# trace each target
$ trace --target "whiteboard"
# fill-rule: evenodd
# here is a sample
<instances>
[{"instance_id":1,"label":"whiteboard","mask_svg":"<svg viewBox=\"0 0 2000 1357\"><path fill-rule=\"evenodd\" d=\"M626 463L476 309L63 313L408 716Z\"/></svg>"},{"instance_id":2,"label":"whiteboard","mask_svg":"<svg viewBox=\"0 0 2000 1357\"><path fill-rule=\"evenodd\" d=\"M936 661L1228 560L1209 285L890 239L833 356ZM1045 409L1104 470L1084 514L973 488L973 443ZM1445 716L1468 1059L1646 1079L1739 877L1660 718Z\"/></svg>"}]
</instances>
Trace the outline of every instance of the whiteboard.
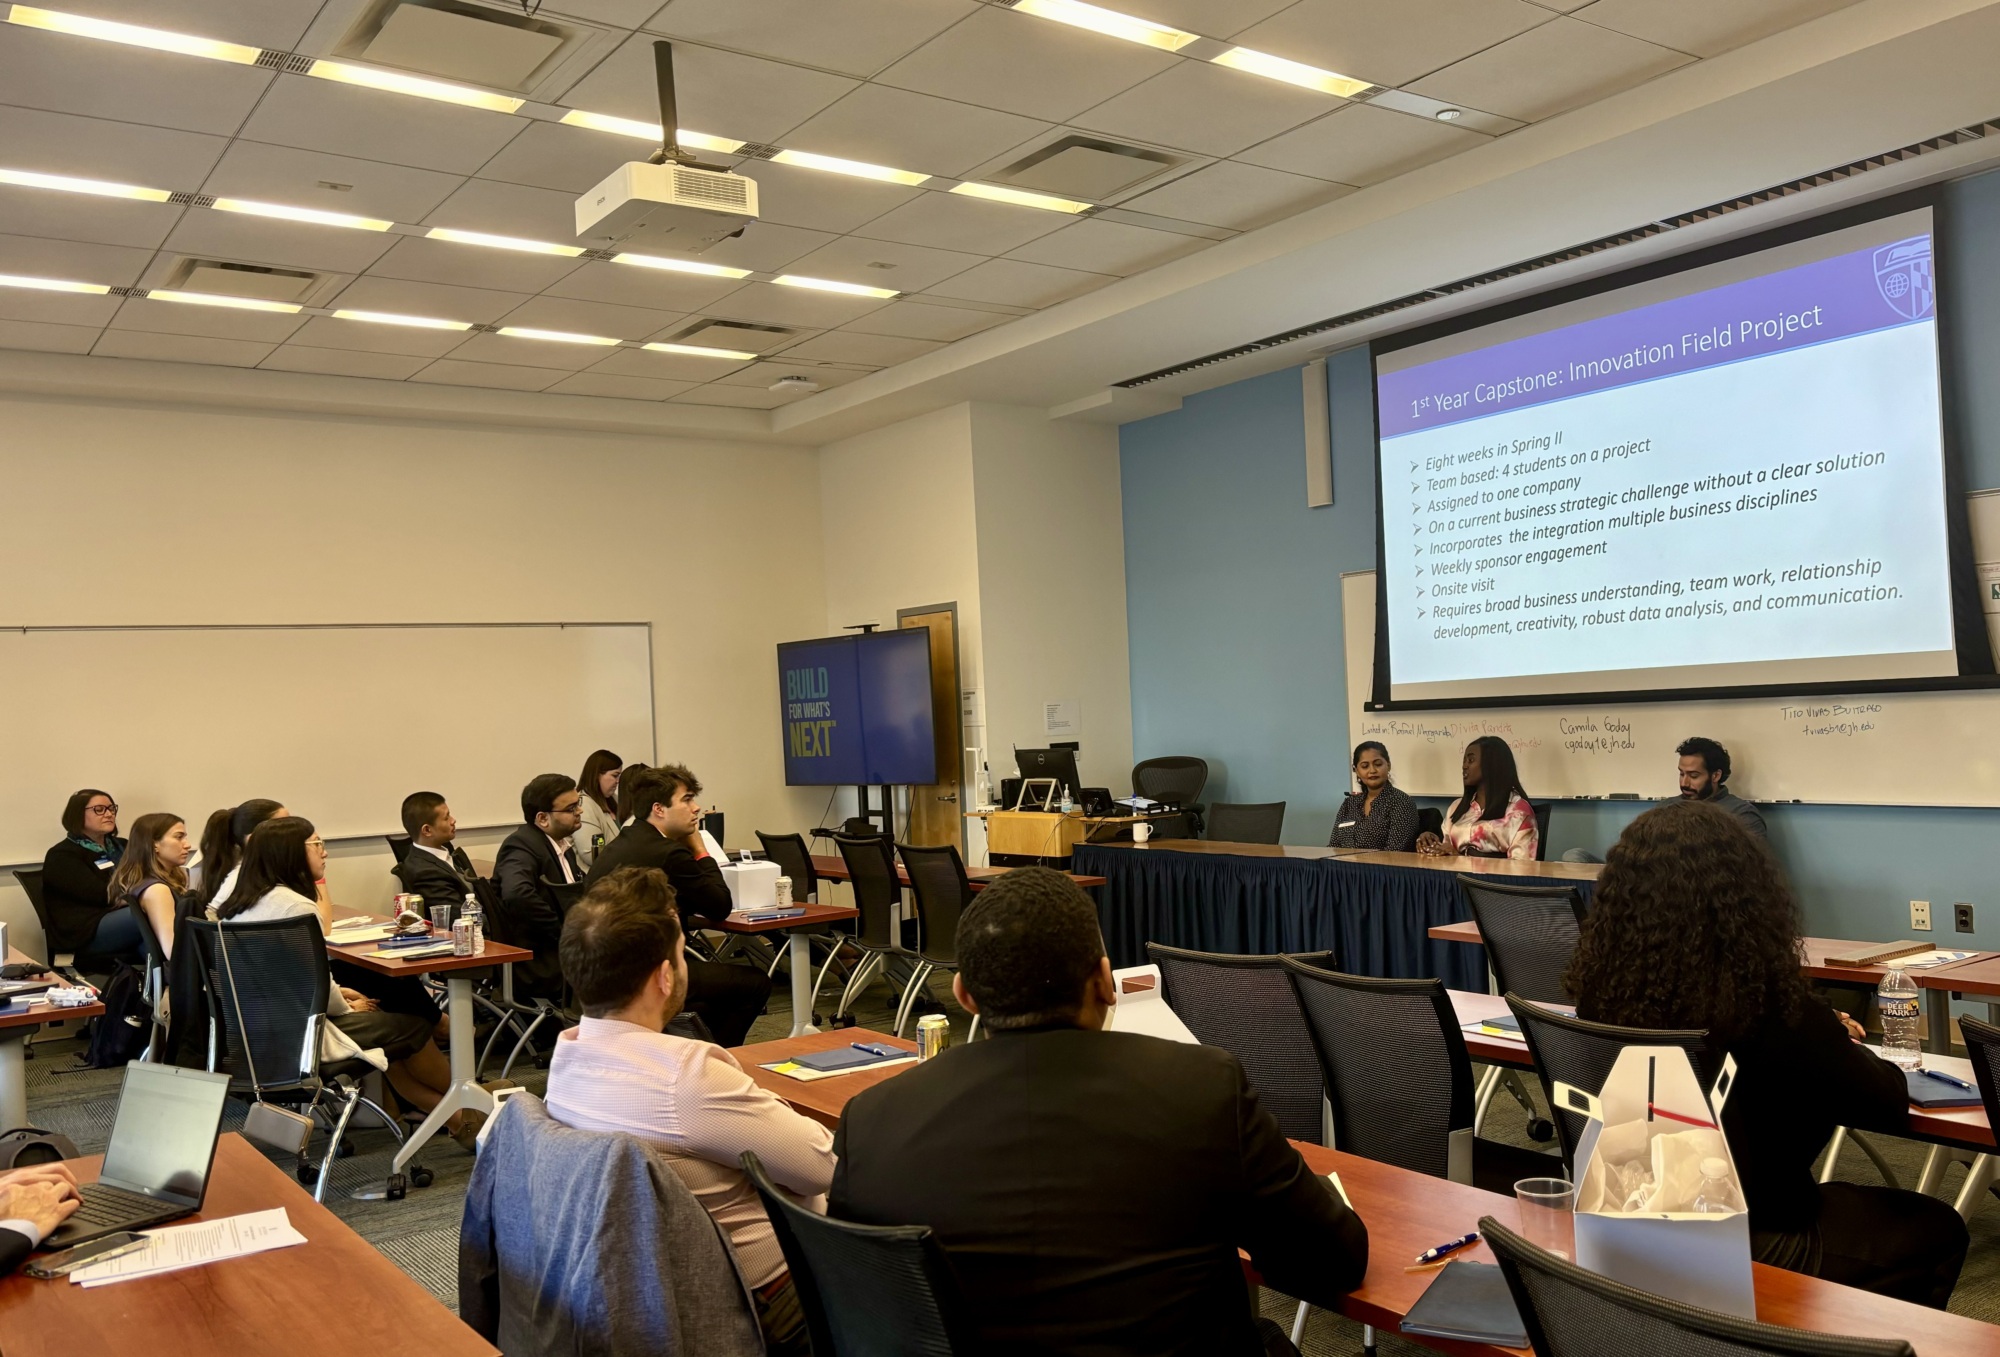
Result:
<instances>
[{"instance_id":1,"label":"whiteboard","mask_svg":"<svg viewBox=\"0 0 2000 1357\"><path fill-rule=\"evenodd\" d=\"M1398 786L1414 795L1458 796L1462 747L1477 735L1498 735L1513 747L1523 782L1533 797L1678 796L1675 747L1690 735L1719 739L1732 754L1731 791L1753 800L1873 805L2000 806L2000 691L1876 694L1847 698L1768 698L1675 702L1587 702L1537 707L1391 713L1363 711L1371 689L1375 638L1376 574L1367 570L1341 578L1350 746L1370 738L1388 746ZM2000 492L1983 492L1968 498L1975 562L2000 562ZM1990 640L2000 631L2000 614L1990 600L1985 606ZM1982 598L1993 590L1982 578Z\"/></svg>"},{"instance_id":2,"label":"whiteboard","mask_svg":"<svg viewBox=\"0 0 2000 1357\"><path fill-rule=\"evenodd\" d=\"M16 628L0 632L0 743L6 767L0 782L0 863L37 863L62 834L59 815L69 794L84 786L107 789L121 806L121 830L151 810L179 813L196 833L211 810L258 796L279 799L331 839L400 832L400 802L414 790L445 794L461 827L518 824L520 789L535 775L553 770L574 776L591 750L606 746L629 762L655 758L650 628L645 624L447 624L118 628Z\"/></svg>"}]
</instances>

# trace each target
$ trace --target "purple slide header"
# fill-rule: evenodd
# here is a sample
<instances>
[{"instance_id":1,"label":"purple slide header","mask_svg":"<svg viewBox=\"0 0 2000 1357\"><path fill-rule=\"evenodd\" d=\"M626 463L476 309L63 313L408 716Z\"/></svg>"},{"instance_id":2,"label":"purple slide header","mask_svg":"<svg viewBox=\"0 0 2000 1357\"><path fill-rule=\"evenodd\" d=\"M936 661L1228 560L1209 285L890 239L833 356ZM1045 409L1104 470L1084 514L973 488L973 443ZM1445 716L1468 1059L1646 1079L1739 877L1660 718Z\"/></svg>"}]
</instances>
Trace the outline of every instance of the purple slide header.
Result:
<instances>
[{"instance_id":1,"label":"purple slide header","mask_svg":"<svg viewBox=\"0 0 2000 1357\"><path fill-rule=\"evenodd\" d=\"M1923 234L1890 244L1868 248L1378 375L1378 414L1382 439L1668 376L1935 318L1931 235Z\"/></svg>"}]
</instances>

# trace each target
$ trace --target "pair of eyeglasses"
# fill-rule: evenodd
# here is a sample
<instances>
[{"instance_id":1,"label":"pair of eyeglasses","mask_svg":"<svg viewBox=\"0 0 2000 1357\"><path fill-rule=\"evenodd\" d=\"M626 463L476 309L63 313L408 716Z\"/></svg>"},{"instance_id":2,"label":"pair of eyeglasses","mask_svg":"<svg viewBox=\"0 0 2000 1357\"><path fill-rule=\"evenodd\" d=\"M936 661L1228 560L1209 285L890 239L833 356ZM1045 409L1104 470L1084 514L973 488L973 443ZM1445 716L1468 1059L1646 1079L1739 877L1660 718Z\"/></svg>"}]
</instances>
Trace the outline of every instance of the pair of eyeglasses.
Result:
<instances>
[{"instance_id":1,"label":"pair of eyeglasses","mask_svg":"<svg viewBox=\"0 0 2000 1357\"><path fill-rule=\"evenodd\" d=\"M318 836L305 841L307 847L324 849L325 845L324 840Z\"/></svg>"},{"instance_id":2,"label":"pair of eyeglasses","mask_svg":"<svg viewBox=\"0 0 2000 1357\"><path fill-rule=\"evenodd\" d=\"M558 814L576 813L580 810L581 800L567 804L559 804L552 807L552 812Z\"/></svg>"},{"instance_id":3,"label":"pair of eyeglasses","mask_svg":"<svg viewBox=\"0 0 2000 1357\"><path fill-rule=\"evenodd\" d=\"M84 813L114 815L118 813L120 807L114 803L109 804L87 806Z\"/></svg>"}]
</instances>

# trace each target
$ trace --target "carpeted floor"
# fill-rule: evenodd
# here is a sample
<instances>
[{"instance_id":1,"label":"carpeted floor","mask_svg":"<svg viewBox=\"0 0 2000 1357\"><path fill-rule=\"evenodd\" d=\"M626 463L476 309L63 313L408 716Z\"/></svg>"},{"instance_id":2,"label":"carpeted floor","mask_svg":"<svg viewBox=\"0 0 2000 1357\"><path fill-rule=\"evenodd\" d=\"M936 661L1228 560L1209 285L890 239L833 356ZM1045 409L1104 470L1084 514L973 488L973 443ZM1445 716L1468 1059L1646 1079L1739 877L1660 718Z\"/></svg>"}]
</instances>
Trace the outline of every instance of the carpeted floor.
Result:
<instances>
[{"instance_id":1,"label":"carpeted floor","mask_svg":"<svg viewBox=\"0 0 2000 1357\"><path fill-rule=\"evenodd\" d=\"M351 1135L357 1152L335 1165L327 1206L448 1306L456 1309L456 1252L458 1220L472 1158L446 1137L433 1140L418 1159L436 1174L431 1187L411 1190L402 1202L352 1200L348 1192L382 1182L394 1146L384 1131L366 1130ZM101 1153L109 1137L121 1074L117 1071L71 1072L78 1047L74 1041L39 1040L27 1065L29 1106L35 1125L69 1135L85 1153ZM1989 1194L1973 1214L1971 1251L1950 1307L1955 1313L2000 1323L2000 1200ZM1316 1309L1309 1318L1302 1348L1307 1356L1358 1353L1361 1345L1361 1326ZM1527 1115L1505 1095L1494 1099L1483 1133L1492 1138L1526 1146ZM1871 1137L1903 1185L1914 1183L1927 1149L1917 1142ZM789 994L781 975L770 1009L751 1030L752 1042L783 1037L790 1030ZM859 1025L885 1031L891 1026L893 997L878 983L856 1002ZM1860 1151L1850 1146L1840 1159L1839 1178L1878 1184L1883 1178ZM1264 1311L1289 1331L1297 1302L1268 1290L1262 1298ZM1383 1354L1429 1352L1389 1333L1378 1336ZM968 1020L949 1001L942 978L933 988L954 1012L954 1039L963 1040ZM537 1093L546 1085L543 1071L515 1069L515 1078ZM243 1107L234 1103L225 1117L225 1129L240 1129ZM1955 1195L1963 1170L1950 1169L1942 1194ZM292 1165L273 1156L289 1172Z\"/></svg>"}]
</instances>

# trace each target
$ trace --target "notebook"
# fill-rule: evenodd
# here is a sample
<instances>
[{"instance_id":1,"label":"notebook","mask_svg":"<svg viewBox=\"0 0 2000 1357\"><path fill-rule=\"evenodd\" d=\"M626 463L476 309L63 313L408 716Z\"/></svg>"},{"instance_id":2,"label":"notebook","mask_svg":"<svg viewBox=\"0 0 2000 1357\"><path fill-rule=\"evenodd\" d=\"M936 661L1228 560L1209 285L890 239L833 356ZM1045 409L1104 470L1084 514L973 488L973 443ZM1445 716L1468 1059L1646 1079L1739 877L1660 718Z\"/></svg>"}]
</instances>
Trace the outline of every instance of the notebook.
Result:
<instances>
[{"instance_id":1,"label":"notebook","mask_svg":"<svg viewBox=\"0 0 2000 1357\"><path fill-rule=\"evenodd\" d=\"M1933 1078L1919 1070L1905 1070L1909 1101L1914 1105L1929 1109L1943 1109L1963 1107L1976 1107L1982 1105L1982 1097L1977 1087L1963 1090L1941 1080Z\"/></svg>"},{"instance_id":2,"label":"notebook","mask_svg":"<svg viewBox=\"0 0 2000 1357\"><path fill-rule=\"evenodd\" d=\"M846 1071L889 1062L909 1059L915 1053L901 1051L888 1056L847 1047L796 1056L791 1062L804 1068L818 1072Z\"/></svg>"},{"instance_id":3,"label":"notebook","mask_svg":"<svg viewBox=\"0 0 2000 1357\"><path fill-rule=\"evenodd\" d=\"M1445 1265L1399 1325L1403 1333L1524 1349L1529 1340L1500 1268L1494 1264L1456 1260Z\"/></svg>"},{"instance_id":4,"label":"notebook","mask_svg":"<svg viewBox=\"0 0 2000 1357\"><path fill-rule=\"evenodd\" d=\"M1519 1019L1511 1013L1507 1013L1484 1018L1462 1024L1463 1030L1516 1039L1523 1039Z\"/></svg>"}]
</instances>

